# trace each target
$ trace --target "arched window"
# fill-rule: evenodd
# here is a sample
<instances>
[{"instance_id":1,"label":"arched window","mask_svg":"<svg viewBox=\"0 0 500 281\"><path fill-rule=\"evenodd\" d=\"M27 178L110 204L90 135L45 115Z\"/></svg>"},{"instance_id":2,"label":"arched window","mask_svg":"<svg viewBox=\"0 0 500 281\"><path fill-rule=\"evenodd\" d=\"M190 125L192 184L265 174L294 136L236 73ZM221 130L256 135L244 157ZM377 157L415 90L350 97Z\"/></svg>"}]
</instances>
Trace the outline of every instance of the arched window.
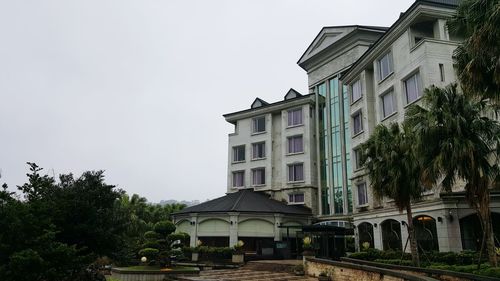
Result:
<instances>
[{"instance_id":1,"label":"arched window","mask_svg":"<svg viewBox=\"0 0 500 281\"><path fill-rule=\"evenodd\" d=\"M372 224L365 222L364 222L358 225L359 249L362 250L369 248L373 248L374 247L373 228Z\"/></svg>"},{"instance_id":2,"label":"arched window","mask_svg":"<svg viewBox=\"0 0 500 281\"><path fill-rule=\"evenodd\" d=\"M386 250L402 250L401 230L401 226L399 222L395 220L391 219L388 219L381 223L382 231L383 249Z\"/></svg>"},{"instance_id":3,"label":"arched window","mask_svg":"<svg viewBox=\"0 0 500 281\"><path fill-rule=\"evenodd\" d=\"M460 227L462 239L462 246L464 250L470 250L479 251L481 246L482 242L483 233L481 224L477 214L472 214L460 219ZM491 219L493 223L494 240L497 247L500 247L500 224L495 222L500 221L500 214L498 213L491 212Z\"/></svg>"},{"instance_id":4,"label":"arched window","mask_svg":"<svg viewBox=\"0 0 500 281\"><path fill-rule=\"evenodd\" d=\"M413 219L413 222L415 230L415 234L417 241L420 250L429 251L439 251L439 247L438 243L437 234L436 222L434 218L429 216L423 215L422 216L418 216Z\"/></svg>"}]
</instances>

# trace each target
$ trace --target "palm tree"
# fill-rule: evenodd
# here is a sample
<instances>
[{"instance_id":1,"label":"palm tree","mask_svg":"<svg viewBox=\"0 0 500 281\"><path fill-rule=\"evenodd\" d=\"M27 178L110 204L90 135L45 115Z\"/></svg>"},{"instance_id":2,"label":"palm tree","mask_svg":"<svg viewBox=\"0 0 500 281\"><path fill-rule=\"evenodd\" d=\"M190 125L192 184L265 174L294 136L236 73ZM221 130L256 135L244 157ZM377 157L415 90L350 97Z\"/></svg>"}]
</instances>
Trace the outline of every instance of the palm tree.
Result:
<instances>
[{"instance_id":1,"label":"palm tree","mask_svg":"<svg viewBox=\"0 0 500 281\"><path fill-rule=\"evenodd\" d=\"M411 127L415 136L415 144L423 167L422 182L427 186L441 184L445 191L450 191L459 182L465 182L465 196L469 203L476 211L481 221L488 251L489 261L492 266L497 266L493 233L490 210L490 188L499 184L500 125L497 121L484 117L487 104L484 100L474 99L457 92L457 85L450 85L444 89L433 87L426 89L423 98L423 106L415 105L408 109L405 122L407 127Z\"/></svg>"},{"instance_id":2,"label":"palm tree","mask_svg":"<svg viewBox=\"0 0 500 281\"><path fill-rule=\"evenodd\" d=\"M362 160L367 169L373 191L376 197L380 198L385 197L392 198L400 212L406 209L407 217L407 226L412 257L412 261L415 266L420 266L419 257L414 229L411 202L421 199L422 193L422 186L419 181L421 169L414 152L412 145L413 138L404 127L402 129L398 124L394 123L387 127L383 125L378 125L375 129L374 133L370 137L361 147L362 155Z\"/></svg>"},{"instance_id":3,"label":"palm tree","mask_svg":"<svg viewBox=\"0 0 500 281\"><path fill-rule=\"evenodd\" d=\"M500 0L464 0L459 6L456 14L452 19L448 21L448 28L451 35L455 34L461 36L465 36L465 40L459 45L455 52L454 57L455 63L457 67L458 77L466 94L488 98L498 106L500 106L500 30Z\"/></svg>"}]
</instances>

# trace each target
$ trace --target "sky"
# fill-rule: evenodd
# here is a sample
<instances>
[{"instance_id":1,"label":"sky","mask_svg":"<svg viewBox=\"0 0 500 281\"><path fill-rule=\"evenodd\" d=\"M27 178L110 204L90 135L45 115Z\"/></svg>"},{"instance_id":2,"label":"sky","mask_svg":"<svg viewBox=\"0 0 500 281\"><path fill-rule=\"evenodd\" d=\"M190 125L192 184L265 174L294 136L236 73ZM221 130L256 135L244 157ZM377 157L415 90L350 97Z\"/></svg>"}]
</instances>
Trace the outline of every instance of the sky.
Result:
<instances>
[{"instance_id":1,"label":"sky","mask_svg":"<svg viewBox=\"0 0 500 281\"><path fill-rule=\"evenodd\" d=\"M290 87L307 94L307 74L296 63L323 26L359 24L365 25L389 26L414 2L409 0L180 0L0 0L0 182L6 182L12 190L26 182L27 162L35 162L49 175L72 173L78 175L87 170L104 170L106 183L115 185L130 194L137 193L152 202L171 199L204 201L225 195L227 184L228 135L234 128L223 119L222 114L248 109L256 96L270 102L280 101Z\"/></svg>"}]
</instances>

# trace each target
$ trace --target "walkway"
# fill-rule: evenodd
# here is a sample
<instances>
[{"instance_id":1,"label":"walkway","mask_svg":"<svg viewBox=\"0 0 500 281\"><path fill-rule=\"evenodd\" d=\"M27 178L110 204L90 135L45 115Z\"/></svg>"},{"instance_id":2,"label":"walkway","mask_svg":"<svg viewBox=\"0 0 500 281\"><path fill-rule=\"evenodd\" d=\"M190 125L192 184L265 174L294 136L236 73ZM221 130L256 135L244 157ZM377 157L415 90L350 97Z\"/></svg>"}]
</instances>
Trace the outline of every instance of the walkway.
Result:
<instances>
[{"instance_id":1,"label":"walkway","mask_svg":"<svg viewBox=\"0 0 500 281\"><path fill-rule=\"evenodd\" d=\"M235 270L208 270L200 272L200 276L194 277L184 277L180 280L193 281L260 281L286 281L291 280L302 281L316 281L319 279L305 276L296 276L290 273L280 272L262 271L258 270L246 269L237 269Z\"/></svg>"}]
</instances>

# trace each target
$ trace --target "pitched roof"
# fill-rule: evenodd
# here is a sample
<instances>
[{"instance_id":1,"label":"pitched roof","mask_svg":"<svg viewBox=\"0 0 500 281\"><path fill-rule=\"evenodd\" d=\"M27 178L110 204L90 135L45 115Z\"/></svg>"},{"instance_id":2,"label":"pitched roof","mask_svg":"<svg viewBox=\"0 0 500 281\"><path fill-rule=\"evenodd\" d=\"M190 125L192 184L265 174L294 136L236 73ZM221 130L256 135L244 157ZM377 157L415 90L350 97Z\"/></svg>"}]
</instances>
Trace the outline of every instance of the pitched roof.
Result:
<instances>
[{"instance_id":1,"label":"pitched roof","mask_svg":"<svg viewBox=\"0 0 500 281\"><path fill-rule=\"evenodd\" d=\"M311 215L311 210L305 207L296 205L288 205L285 203L272 199L270 199L268 195L262 192L259 192L248 189L244 189L234 193L230 193L224 196L193 206L184 209L173 214L200 213L227 212L238 212L261 213L275 213L299 215Z\"/></svg>"},{"instance_id":2,"label":"pitched roof","mask_svg":"<svg viewBox=\"0 0 500 281\"><path fill-rule=\"evenodd\" d=\"M348 35L355 31L364 30L372 31L378 33L384 33L387 29L387 27L374 26L354 25L345 25L343 26L329 26L323 27L315 38L304 52L297 63L299 66L303 67L304 63L312 58L337 44L341 41L348 37Z\"/></svg>"},{"instance_id":3,"label":"pitched roof","mask_svg":"<svg viewBox=\"0 0 500 281\"><path fill-rule=\"evenodd\" d=\"M264 106L270 104L265 101L257 97L251 105L251 108L256 108Z\"/></svg>"},{"instance_id":4,"label":"pitched roof","mask_svg":"<svg viewBox=\"0 0 500 281\"><path fill-rule=\"evenodd\" d=\"M284 100L288 100L294 98L302 96L303 95L299 93L299 92L292 88L290 88L290 89L284 97Z\"/></svg>"}]
</instances>

